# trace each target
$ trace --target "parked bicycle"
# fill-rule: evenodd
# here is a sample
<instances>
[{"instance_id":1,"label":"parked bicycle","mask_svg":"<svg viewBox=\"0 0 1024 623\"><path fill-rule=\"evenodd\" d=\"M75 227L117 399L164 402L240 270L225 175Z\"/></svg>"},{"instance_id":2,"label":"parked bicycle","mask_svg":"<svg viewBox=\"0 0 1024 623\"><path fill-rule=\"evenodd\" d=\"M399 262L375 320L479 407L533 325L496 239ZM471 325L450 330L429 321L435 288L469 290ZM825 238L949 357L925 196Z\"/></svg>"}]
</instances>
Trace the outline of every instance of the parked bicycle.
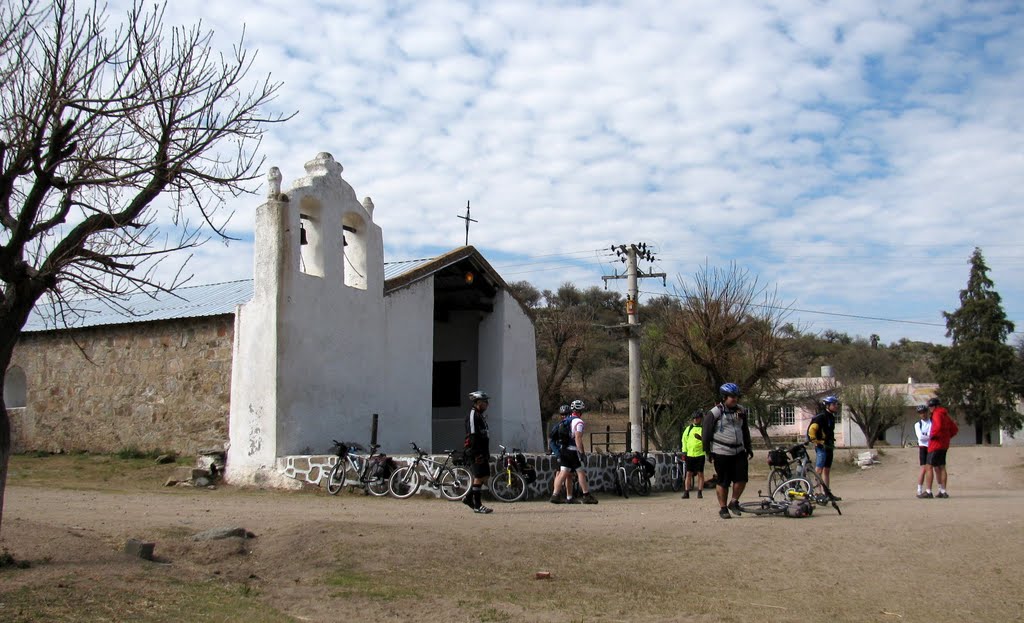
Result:
<instances>
[{"instance_id":1,"label":"parked bicycle","mask_svg":"<svg viewBox=\"0 0 1024 623\"><path fill-rule=\"evenodd\" d=\"M490 492L497 500L505 502L514 502L524 499L527 495L527 485L536 481L537 474L535 469L528 464L525 457L520 450L513 448L510 454L505 446L499 445L501 451L496 461L496 473L489 481Z\"/></svg>"},{"instance_id":2,"label":"parked bicycle","mask_svg":"<svg viewBox=\"0 0 1024 623\"><path fill-rule=\"evenodd\" d=\"M672 454L672 464L670 470L670 483L673 493L682 490L685 473L685 464L680 453L674 452Z\"/></svg>"},{"instance_id":3,"label":"parked bicycle","mask_svg":"<svg viewBox=\"0 0 1024 623\"><path fill-rule=\"evenodd\" d=\"M376 444L372 445L369 455L359 454L366 451L359 443L332 440L336 449L337 461L328 476L326 487L328 494L335 495L345 486L359 487L369 494L380 497L388 494L388 480L391 474L391 459L385 455L378 453L380 446Z\"/></svg>"},{"instance_id":4,"label":"parked bicycle","mask_svg":"<svg viewBox=\"0 0 1024 623\"><path fill-rule=\"evenodd\" d=\"M649 496L651 489L650 478L654 475L655 471L654 465L640 452L634 452L627 459L632 468L629 472L629 476L628 483L633 492L641 496Z\"/></svg>"},{"instance_id":5,"label":"parked bicycle","mask_svg":"<svg viewBox=\"0 0 1024 623\"><path fill-rule=\"evenodd\" d=\"M612 480L614 492L618 495L628 499L629 495L629 474L626 465L630 465L629 460L632 455L627 453L610 454L614 461Z\"/></svg>"},{"instance_id":6,"label":"parked bicycle","mask_svg":"<svg viewBox=\"0 0 1024 623\"><path fill-rule=\"evenodd\" d=\"M804 442L793 445L788 450L779 446L768 453L768 462L771 468L768 481L768 490L773 497L784 482L793 479L802 479L806 481L813 500L819 506L830 504L841 514L837 503L837 499L815 470L806 448L809 442Z\"/></svg>"},{"instance_id":7,"label":"parked bicycle","mask_svg":"<svg viewBox=\"0 0 1024 623\"><path fill-rule=\"evenodd\" d=\"M454 465L455 450L445 450L446 456L444 462L433 459L413 442L409 442L416 455L411 464L397 469L392 473L389 482L389 490L395 498L404 499L411 497L419 491L423 477L431 488L439 489L442 496L449 500L461 500L469 491L472 481L472 476L468 469Z\"/></svg>"}]
</instances>

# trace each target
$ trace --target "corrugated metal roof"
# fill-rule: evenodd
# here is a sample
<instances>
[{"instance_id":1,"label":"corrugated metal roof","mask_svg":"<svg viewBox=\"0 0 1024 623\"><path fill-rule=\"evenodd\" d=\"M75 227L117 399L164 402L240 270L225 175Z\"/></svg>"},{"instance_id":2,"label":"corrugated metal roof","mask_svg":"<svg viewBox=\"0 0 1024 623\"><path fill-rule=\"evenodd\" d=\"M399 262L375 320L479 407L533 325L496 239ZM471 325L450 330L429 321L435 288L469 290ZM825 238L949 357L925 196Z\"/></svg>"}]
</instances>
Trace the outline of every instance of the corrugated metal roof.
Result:
<instances>
[{"instance_id":1,"label":"corrugated metal roof","mask_svg":"<svg viewBox=\"0 0 1024 623\"><path fill-rule=\"evenodd\" d=\"M203 317L234 313L236 306L251 300L253 292L253 281L249 279L215 284L182 287L175 290L173 294L162 292L151 294L135 293L114 305L100 298L75 301L75 315L64 319L55 319L53 309L41 304L34 309L23 329L24 333L70 328L80 328L186 318ZM390 262L384 264L384 280L395 278L432 262L437 258L423 258L414 260Z\"/></svg>"},{"instance_id":2,"label":"corrugated metal roof","mask_svg":"<svg viewBox=\"0 0 1024 623\"><path fill-rule=\"evenodd\" d=\"M38 305L30 315L22 332L34 332L70 328L81 328L184 318L209 316L234 313L236 306L251 299L253 291L252 279L215 284L179 287L173 293L157 292L152 294L138 293L130 295L115 305L102 298L86 299L74 302L75 316L64 319L54 319L54 309L44 305Z\"/></svg>"}]
</instances>

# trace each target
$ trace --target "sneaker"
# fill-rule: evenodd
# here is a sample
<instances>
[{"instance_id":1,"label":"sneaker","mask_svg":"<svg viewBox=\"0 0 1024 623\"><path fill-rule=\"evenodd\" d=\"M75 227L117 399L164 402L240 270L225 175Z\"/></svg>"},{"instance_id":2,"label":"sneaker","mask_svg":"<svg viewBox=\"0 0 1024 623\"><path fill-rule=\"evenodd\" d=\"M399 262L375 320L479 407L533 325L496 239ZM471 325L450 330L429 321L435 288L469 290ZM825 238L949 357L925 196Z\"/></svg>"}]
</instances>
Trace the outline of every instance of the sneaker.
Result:
<instances>
[{"instance_id":1,"label":"sneaker","mask_svg":"<svg viewBox=\"0 0 1024 623\"><path fill-rule=\"evenodd\" d=\"M728 509L726 507L722 507L719 512L719 514L720 518L725 519L731 519L731 516Z\"/></svg>"},{"instance_id":2,"label":"sneaker","mask_svg":"<svg viewBox=\"0 0 1024 623\"><path fill-rule=\"evenodd\" d=\"M579 498L567 498L564 503L567 504L581 504L582 500Z\"/></svg>"},{"instance_id":3,"label":"sneaker","mask_svg":"<svg viewBox=\"0 0 1024 623\"><path fill-rule=\"evenodd\" d=\"M582 504L598 504L598 500L589 492L584 494L582 500Z\"/></svg>"},{"instance_id":4,"label":"sneaker","mask_svg":"<svg viewBox=\"0 0 1024 623\"><path fill-rule=\"evenodd\" d=\"M565 501L561 496L555 495L549 499L549 503L556 504L561 504L565 503Z\"/></svg>"},{"instance_id":5,"label":"sneaker","mask_svg":"<svg viewBox=\"0 0 1024 623\"><path fill-rule=\"evenodd\" d=\"M697 493L697 498L699 499L703 499L703 497L702 490L698 490Z\"/></svg>"},{"instance_id":6,"label":"sneaker","mask_svg":"<svg viewBox=\"0 0 1024 623\"><path fill-rule=\"evenodd\" d=\"M933 498L933 494L930 492L925 492L921 493L918 493L916 497L920 499L928 499Z\"/></svg>"},{"instance_id":7,"label":"sneaker","mask_svg":"<svg viewBox=\"0 0 1024 623\"><path fill-rule=\"evenodd\" d=\"M473 509L475 513L484 514L488 514L493 512L493 509L490 508L482 505Z\"/></svg>"},{"instance_id":8,"label":"sneaker","mask_svg":"<svg viewBox=\"0 0 1024 623\"><path fill-rule=\"evenodd\" d=\"M941 498L949 498L949 496L948 492L940 492L934 497Z\"/></svg>"},{"instance_id":9,"label":"sneaker","mask_svg":"<svg viewBox=\"0 0 1024 623\"><path fill-rule=\"evenodd\" d=\"M738 516L742 513L740 509L738 500L732 500L728 506L728 510L734 514Z\"/></svg>"},{"instance_id":10,"label":"sneaker","mask_svg":"<svg viewBox=\"0 0 1024 623\"><path fill-rule=\"evenodd\" d=\"M683 499L689 499L690 495L689 496L689 491L684 491L681 497Z\"/></svg>"}]
</instances>

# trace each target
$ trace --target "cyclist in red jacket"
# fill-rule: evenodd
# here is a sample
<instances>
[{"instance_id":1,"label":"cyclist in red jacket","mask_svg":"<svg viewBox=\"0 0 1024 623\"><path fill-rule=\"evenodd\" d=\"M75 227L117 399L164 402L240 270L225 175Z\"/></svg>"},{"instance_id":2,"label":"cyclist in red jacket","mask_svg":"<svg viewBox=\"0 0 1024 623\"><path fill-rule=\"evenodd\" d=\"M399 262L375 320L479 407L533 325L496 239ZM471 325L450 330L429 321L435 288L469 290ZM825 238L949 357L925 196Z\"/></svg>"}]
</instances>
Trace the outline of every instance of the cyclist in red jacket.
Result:
<instances>
[{"instance_id":1,"label":"cyclist in red jacket","mask_svg":"<svg viewBox=\"0 0 1024 623\"><path fill-rule=\"evenodd\" d=\"M938 492L934 497L941 498L948 498L949 496L946 490L947 481L946 458L951 439L956 436L959 431L958 425L949 415L947 410L942 406L939 398L931 398L927 404L931 412L931 427L928 448L927 462L931 469L927 476L927 484L925 496L930 498L933 478L938 481Z\"/></svg>"}]
</instances>

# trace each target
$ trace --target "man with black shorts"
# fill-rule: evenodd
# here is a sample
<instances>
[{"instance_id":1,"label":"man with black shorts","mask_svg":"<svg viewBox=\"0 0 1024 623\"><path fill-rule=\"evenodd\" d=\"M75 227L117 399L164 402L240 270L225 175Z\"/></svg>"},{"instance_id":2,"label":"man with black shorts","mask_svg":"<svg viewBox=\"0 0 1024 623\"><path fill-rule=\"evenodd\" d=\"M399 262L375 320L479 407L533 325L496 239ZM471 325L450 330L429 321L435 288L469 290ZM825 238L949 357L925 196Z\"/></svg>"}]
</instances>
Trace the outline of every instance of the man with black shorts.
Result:
<instances>
[{"instance_id":1,"label":"man with black shorts","mask_svg":"<svg viewBox=\"0 0 1024 623\"><path fill-rule=\"evenodd\" d=\"M682 499L689 499L695 475L697 483L697 498L702 498L702 491L704 487L705 454L703 446L702 435L703 410L694 411L692 423L684 429L681 440L682 457L685 465L685 472Z\"/></svg>"},{"instance_id":2,"label":"man with black shorts","mask_svg":"<svg viewBox=\"0 0 1024 623\"><path fill-rule=\"evenodd\" d=\"M932 398L927 403L931 413L931 426L927 460L930 470L927 476L927 492L931 491L933 478L938 481L938 491L935 495L936 498L950 498L946 489L948 475L946 468L947 453L952 439L959 432L958 425L949 415L947 410L942 406L939 398Z\"/></svg>"},{"instance_id":3,"label":"man with black shorts","mask_svg":"<svg viewBox=\"0 0 1024 623\"><path fill-rule=\"evenodd\" d=\"M468 394L473 406L466 418L466 441L467 457L470 463L470 468L473 478L471 489L463 499L463 503L469 506L477 513L485 514L493 512L491 508L482 505L481 496L482 488L490 476L490 460L488 427L485 415L486 410L489 405L489 397L486 392L478 390Z\"/></svg>"},{"instance_id":4,"label":"man with black shorts","mask_svg":"<svg viewBox=\"0 0 1024 623\"><path fill-rule=\"evenodd\" d=\"M839 409L839 401L836 396L830 395L821 400L821 411L813 417L807 431L808 440L815 444L815 469L826 487L830 487L830 473L834 458L835 442L835 414Z\"/></svg>"},{"instance_id":5,"label":"man with black shorts","mask_svg":"<svg viewBox=\"0 0 1024 623\"><path fill-rule=\"evenodd\" d=\"M566 504L597 504L598 500L590 493L585 471L583 466L586 460L585 449L583 442L584 423L582 416L585 406L582 400L575 400L570 403L571 413L568 424L569 437L559 455L559 472L556 477L553 489L556 495L563 483L566 489ZM571 479L574 472L577 476L582 496L575 499L572 494L573 488Z\"/></svg>"},{"instance_id":6,"label":"man with black shorts","mask_svg":"<svg viewBox=\"0 0 1024 623\"><path fill-rule=\"evenodd\" d=\"M738 404L740 388L735 383L725 383L720 388L721 402L709 411L704 417L702 431L704 451L715 467L717 480L716 493L720 508L719 516L724 519L729 519L731 510L737 517L740 513L739 500L748 480L748 460L753 457L750 433L747 418L747 410ZM727 503L731 484L732 500Z\"/></svg>"},{"instance_id":7,"label":"man with black shorts","mask_svg":"<svg viewBox=\"0 0 1024 623\"><path fill-rule=\"evenodd\" d=\"M927 462L928 448L928 444L930 440L931 418L928 409L925 405L920 405L915 407L920 419L915 424L914 429L918 440L920 472L917 487L917 497L922 499L933 498L930 488L926 491L924 485L926 477L931 470Z\"/></svg>"}]
</instances>

